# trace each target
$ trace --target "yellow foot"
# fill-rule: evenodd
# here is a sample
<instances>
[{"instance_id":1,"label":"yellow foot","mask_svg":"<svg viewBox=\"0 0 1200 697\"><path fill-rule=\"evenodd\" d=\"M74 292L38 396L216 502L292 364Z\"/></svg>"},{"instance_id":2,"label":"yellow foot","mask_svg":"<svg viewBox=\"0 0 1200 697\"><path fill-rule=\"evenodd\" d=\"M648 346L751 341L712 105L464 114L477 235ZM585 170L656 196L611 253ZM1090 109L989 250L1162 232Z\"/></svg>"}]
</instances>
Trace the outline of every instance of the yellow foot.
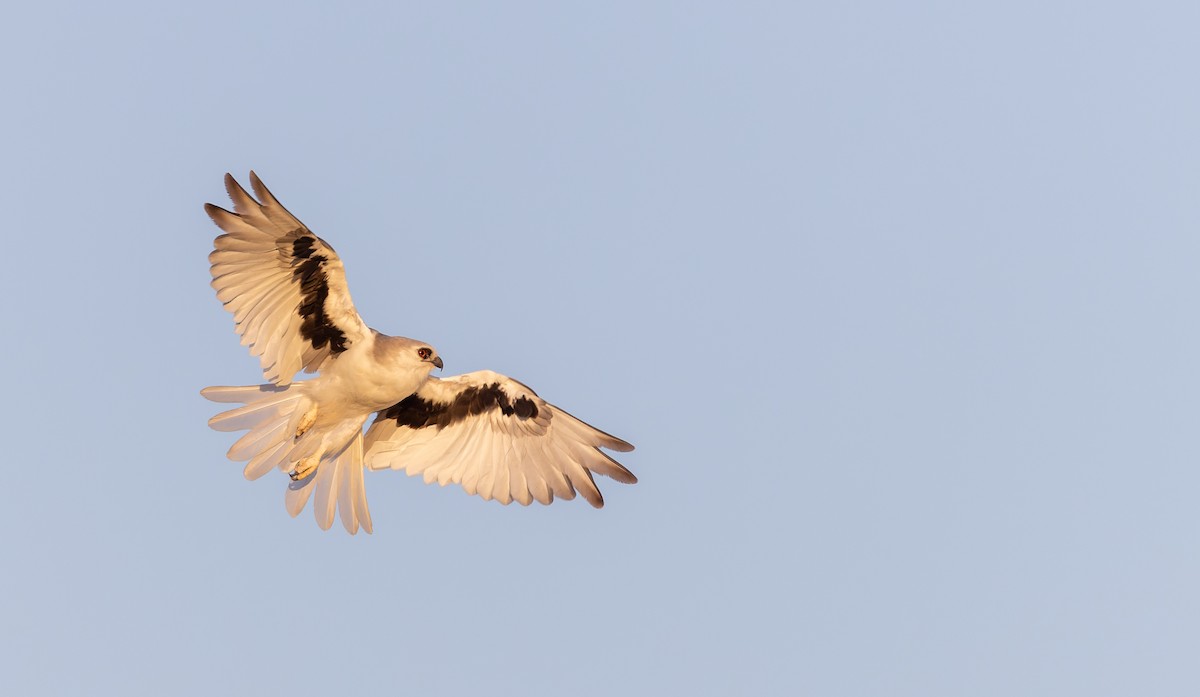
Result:
<instances>
[{"instance_id":1,"label":"yellow foot","mask_svg":"<svg viewBox=\"0 0 1200 697\"><path fill-rule=\"evenodd\" d=\"M312 427L316 420L317 416L317 406L313 405L302 417L297 427L294 438L298 439Z\"/></svg>"},{"instance_id":2,"label":"yellow foot","mask_svg":"<svg viewBox=\"0 0 1200 697\"><path fill-rule=\"evenodd\" d=\"M289 477L294 481L298 481L308 476L317 466L319 462L319 457L308 457L302 459L290 473L289 471Z\"/></svg>"}]
</instances>

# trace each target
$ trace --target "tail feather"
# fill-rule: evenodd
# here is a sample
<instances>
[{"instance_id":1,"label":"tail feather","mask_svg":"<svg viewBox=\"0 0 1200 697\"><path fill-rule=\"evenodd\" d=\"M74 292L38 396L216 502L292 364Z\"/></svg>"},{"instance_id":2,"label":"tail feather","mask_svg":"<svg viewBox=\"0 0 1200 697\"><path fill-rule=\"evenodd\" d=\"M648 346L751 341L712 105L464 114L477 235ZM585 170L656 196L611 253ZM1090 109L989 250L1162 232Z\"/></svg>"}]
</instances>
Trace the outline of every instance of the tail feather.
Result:
<instances>
[{"instance_id":1,"label":"tail feather","mask_svg":"<svg viewBox=\"0 0 1200 697\"><path fill-rule=\"evenodd\" d=\"M205 388L201 392L202 396L211 401L221 403L249 403L272 394L280 394L288 391L289 387L281 387L270 384L242 386L214 386Z\"/></svg>"},{"instance_id":2,"label":"tail feather","mask_svg":"<svg viewBox=\"0 0 1200 697\"><path fill-rule=\"evenodd\" d=\"M246 479L257 479L276 467L290 472L304 458L319 457L315 471L300 481L291 482L285 497L285 507L294 518L312 497L316 520L322 529L329 529L339 512L344 527L353 535L360 527L370 533L372 529L363 480L362 422L345 422L323 427L312 427L301 437L294 436L300 421L315 403L308 394L309 384L302 382L283 387L272 385L206 388L201 394L211 401L244 405L216 414L208 424L218 431L247 431L229 450L228 457L236 461L249 460L244 470Z\"/></svg>"},{"instance_id":3,"label":"tail feather","mask_svg":"<svg viewBox=\"0 0 1200 697\"><path fill-rule=\"evenodd\" d=\"M372 532L372 524L367 507L363 477L363 440L360 434L349 445L337 461L337 468L342 480L337 484L338 492L338 507L343 525L352 534L357 530L360 524L368 533Z\"/></svg>"},{"instance_id":4,"label":"tail feather","mask_svg":"<svg viewBox=\"0 0 1200 697\"><path fill-rule=\"evenodd\" d=\"M285 414L290 417L297 401L304 399L305 395L300 392L295 394L274 395L249 403L244 406L220 413L209 420L209 426L215 430L228 432L254 428Z\"/></svg>"},{"instance_id":5,"label":"tail feather","mask_svg":"<svg viewBox=\"0 0 1200 697\"><path fill-rule=\"evenodd\" d=\"M303 480L290 484L285 493L285 507L291 517L296 518L303 509L309 500L314 488L312 485L316 473L314 472L310 476Z\"/></svg>"},{"instance_id":6,"label":"tail feather","mask_svg":"<svg viewBox=\"0 0 1200 697\"><path fill-rule=\"evenodd\" d=\"M255 480L261 477L276 467L282 467L288 463L289 448L288 443L284 441L264 450L252 458L245 467L243 473L246 479Z\"/></svg>"},{"instance_id":7,"label":"tail feather","mask_svg":"<svg viewBox=\"0 0 1200 697\"><path fill-rule=\"evenodd\" d=\"M318 468L315 479L314 514L318 524L323 530L328 530L332 526L337 500L337 490L340 478L336 476L338 469L336 465L337 459L323 464Z\"/></svg>"},{"instance_id":8,"label":"tail feather","mask_svg":"<svg viewBox=\"0 0 1200 697\"><path fill-rule=\"evenodd\" d=\"M231 461L244 461L252 458L265 450L269 450L286 441L287 432L285 430L287 423L281 420L277 420L269 425L269 428L259 428L251 430L244 435L229 449L227 456Z\"/></svg>"}]
</instances>

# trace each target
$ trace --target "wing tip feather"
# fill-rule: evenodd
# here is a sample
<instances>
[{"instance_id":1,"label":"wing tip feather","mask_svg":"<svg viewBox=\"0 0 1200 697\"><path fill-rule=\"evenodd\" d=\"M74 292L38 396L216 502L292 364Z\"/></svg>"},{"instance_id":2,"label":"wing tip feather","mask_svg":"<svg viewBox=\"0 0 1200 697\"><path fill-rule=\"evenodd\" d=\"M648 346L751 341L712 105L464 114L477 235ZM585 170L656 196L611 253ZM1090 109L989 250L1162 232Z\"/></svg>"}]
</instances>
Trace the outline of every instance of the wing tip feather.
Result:
<instances>
[{"instance_id":1,"label":"wing tip feather","mask_svg":"<svg viewBox=\"0 0 1200 697\"><path fill-rule=\"evenodd\" d=\"M610 435L608 434L604 434L612 440L608 443L606 443L602 446L604 447L617 452L631 452L635 450L635 446L628 442Z\"/></svg>"}]
</instances>

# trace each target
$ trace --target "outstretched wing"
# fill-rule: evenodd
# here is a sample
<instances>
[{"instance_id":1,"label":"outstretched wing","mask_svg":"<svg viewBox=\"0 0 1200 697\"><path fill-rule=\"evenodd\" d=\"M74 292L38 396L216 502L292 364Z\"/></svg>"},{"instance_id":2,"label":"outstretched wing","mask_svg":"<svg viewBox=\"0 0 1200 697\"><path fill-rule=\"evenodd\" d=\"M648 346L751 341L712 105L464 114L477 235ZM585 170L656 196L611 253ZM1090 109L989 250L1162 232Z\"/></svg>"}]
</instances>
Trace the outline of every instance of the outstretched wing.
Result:
<instances>
[{"instance_id":1,"label":"outstretched wing","mask_svg":"<svg viewBox=\"0 0 1200 697\"><path fill-rule=\"evenodd\" d=\"M370 468L406 470L410 476L423 474L426 483L460 483L467 492L507 504L515 500L526 506L534 500L548 505L556 498L573 499L577 491L597 509L604 503L591 474L598 473L628 484L638 481L630 471L600 451L600 447L622 452L634 450L632 445L588 425L545 401L519 382L488 370L442 379L431 377L417 393L379 413L365 436L366 462Z\"/></svg>"},{"instance_id":2,"label":"outstretched wing","mask_svg":"<svg viewBox=\"0 0 1200 697\"><path fill-rule=\"evenodd\" d=\"M217 237L210 257L213 288L226 308L233 313L241 343L259 358L266 379L285 386L299 370L317 371L325 359L346 350L351 345L369 335L369 330L355 309L346 284L342 262L332 247L315 235L280 204L252 171L249 178L258 200L250 196L228 173L224 181L234 207L234 213L208 203L204 210L225 233Z\"/></svg>"}]
</instances>

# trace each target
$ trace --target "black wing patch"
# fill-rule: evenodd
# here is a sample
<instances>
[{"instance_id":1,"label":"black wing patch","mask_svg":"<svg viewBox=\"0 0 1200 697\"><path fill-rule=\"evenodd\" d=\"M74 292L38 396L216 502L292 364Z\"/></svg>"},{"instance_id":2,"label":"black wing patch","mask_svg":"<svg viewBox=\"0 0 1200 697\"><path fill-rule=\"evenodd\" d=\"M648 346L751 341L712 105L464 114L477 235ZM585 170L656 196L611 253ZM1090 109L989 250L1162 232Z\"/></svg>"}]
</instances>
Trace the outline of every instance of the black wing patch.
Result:
<instances>
[{"instance_id":1,"label":"black wing patch","mask_svg":"<svg viewBox=\"0 0 1200 697\"><path fill-rule=\"evenodd\" d=\"M328 345L331 353L335 355L347 350L347 340L344 332L335 325L325 311L325 303L329 293L328 278L323 265L328 258L321 254L314 254L316 238L307 234L303 234L292 242L293 278L299 282L302 299L297 309L302 319L300 330L302 336L311 342L312 347L319 350Z\"/></svg>"},{"instance_id":2,"label":"black wing patch","mask_svg":"<svg viewBox=\"0 0 1200 697\"><path fill-rule=\"evenodd\" d=\"M523 395L512 401L497 381L486 386L472 386L465 389L450 402L446 403L428 401L414 394L385 410L382 414L383 418L395 420L398 425L417 429L435 426L440 430L450 425L491 410L498 410L506 417L516 417L522 421L537 417L539 412L536 403Z\"/></svg>"}]
</instances>

